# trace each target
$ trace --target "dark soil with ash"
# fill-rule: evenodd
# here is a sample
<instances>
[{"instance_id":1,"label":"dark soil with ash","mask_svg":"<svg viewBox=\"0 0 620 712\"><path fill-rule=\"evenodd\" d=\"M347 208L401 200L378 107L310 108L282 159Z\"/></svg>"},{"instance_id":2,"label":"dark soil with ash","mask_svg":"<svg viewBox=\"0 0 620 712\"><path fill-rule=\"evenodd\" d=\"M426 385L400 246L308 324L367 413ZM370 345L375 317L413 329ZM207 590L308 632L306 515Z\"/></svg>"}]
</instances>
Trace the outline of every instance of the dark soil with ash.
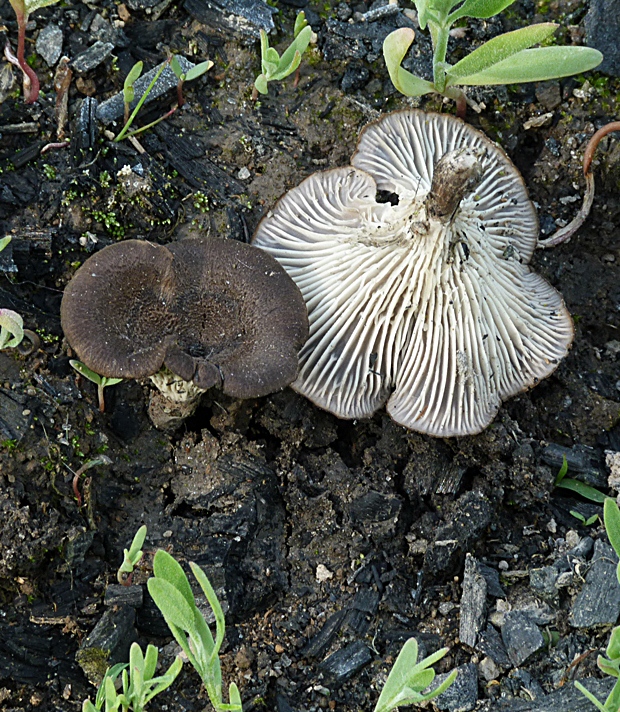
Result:
<instances>
[{"instance_id":1,"label":"dark soil with ash","mask_svg":"<svg viewBox=\"0 0 620 712\"><path fill-rule=\"evenodd\" d=\"M187 236L217 235L248 242L260 218L283 193L314 171L348 163L361 128L384 111L418 105L428 110L455 111L436 97L408 101L392 88L379 50L387 32L414 21L399 11L372 22L361 19L371 4L310 3L305 10L318 39L302 62L300 80L270 84L268 96L251 101L252 83L259 70L257 19L238 19L237 4L130 0L126 4L69 2L34 12L27 35L32 42L52 25L60 30L62 52L76 62L68 105L70 148L41 151L56 138L54 70L34 54L43 94L35 105L25 106L6 62L0 68L5 99L0 106L0 224L13 241L1 255L0 306L17 310L42 341L28 357L11 350L0 353L0 709L78 711L106 662L86 654L89 634L103 617L119 630L110 661L125 660L131 640L158 644L167 663L177 650L144 585L158 547L204 568L227 610L227 635L222 658L225 680L238 682L246 710L372 710L391 664L407 637L416 636L425 654L450 646L438 672L461 666L459 701L439 700L440 709L530 710L589 709L573 695L572 679L599 676L594 662L620 612L601 613L605 594L584 620L579 595L606 537L599 518L583 523L603 509L553 485L565 455L570 473L607 492L606 451L620 451L620 199L620 144L613 136L603 142L595 160L597 194L590 219L567 244L536 253L532 266L561 291L576 324L575 346L550 379L505 404L492 425L478 436L436 440L396 426L384 412L360 423L339 420L288 389L268 397L240 402L209 391L197 412L172 435L154 429L147 414L151 384L131 381L106 389L106 413L99 413L95 385L76 376L58 319L62 290L80 264L101 247L129 237L165 243ZM472 91L468 120L498 142L516 163L538 208L543 237L571 219L582 201L582 152L593 131L617 116L618 80L595 73L543 84ZM96 104L119 92L128 69L139 59L151 70L171 52L216 63L205 76L186 86L187 105L133 142L111 142L121 125L96 120ZM583 41L584 3L521 0L500 20L472 22L450 48L455 58L494 34L535 21L559 20L558 42ZM141 523L148 526L145 556L133 581L143 600L111 597L122 552ZM201 710L209 707L198 677L187 663L174 685L150 704L152 710ZM290 36L299 1L277 2L275 45L282 48ZM175 99L174 91L147 105L137 121L142 126L168 111ZM73 489L74 472L102 453L112 462L88 470ZM13 43L17 29L7 0L1 0L0 15ZM472 609L471 572L485 581L482 603ZM479 611L472 634L464 635L464 617ZM410 60L424 74L429 67L424 52ZM550 586L540 579L552 568L557 574ZM528 639L515 644L514 623ZM615 592L613 570L605 588Z\"/></svg>"}]
</instances>

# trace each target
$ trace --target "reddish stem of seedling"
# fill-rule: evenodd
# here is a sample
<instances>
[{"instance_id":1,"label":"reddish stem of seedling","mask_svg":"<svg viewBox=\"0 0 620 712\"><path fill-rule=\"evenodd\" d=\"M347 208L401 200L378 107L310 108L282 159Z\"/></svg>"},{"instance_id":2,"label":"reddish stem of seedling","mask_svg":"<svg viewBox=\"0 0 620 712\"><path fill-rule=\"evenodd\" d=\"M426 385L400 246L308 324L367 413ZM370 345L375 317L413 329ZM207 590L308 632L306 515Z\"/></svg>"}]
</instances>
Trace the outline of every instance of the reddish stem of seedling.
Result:
<instances>
[{"instance_id":1,"label":"reddish stem of seedling","mask_svg":"<svg viewBox=\"0 0 620 712\"><path fill-rule=\"evenodd\" d=\"M183 89L184 81L180 78L177 85L177 108L181 108L185 102L183 94Z\"/></svg>"},{"instance_id":2,"label":"reddish stem of seedling","mask_svg":"<svg viewBox=\"0 0 620 712\"><path fill-rule=\"evenodd\" d=\"M543 249L559 245L572 237L583 224L588 216L594 200L595 188L594 177L591 166L595 152L601 140L611 132L620 131L620 120L605 125L593 134L584 152L583 169L586 185L582 207L574 218L569 224L557 231L547 239L538 241L538 246Z\"/></svg>"},{"instance_id":3,"label":"reddish stem of seedling","mask_svg":"<svg viewBox=\"0 0 620 712\"><path fill-rule=\"evenodd\" d=\"M300 80L300 69L298 66L296 70L295 69L295 74L293 84L293 88L297 88L298 85Z\"/></svg>"},{"instance_id":4,"label":"reddish stem of seedling","mask_svg":"<svg viewBox=\"0 0 620 712\"><path fill-rule=\"evenodd\" d=\"M24 75L23 82L24 100L26 104L32 104L38 99L40 86L38 78L35 72L27 63L25 59L25 35L28 18L27 14L18 10L13 5L18 25L18 39L17 58L20 67Z\"/></svg>"}]
</instances>

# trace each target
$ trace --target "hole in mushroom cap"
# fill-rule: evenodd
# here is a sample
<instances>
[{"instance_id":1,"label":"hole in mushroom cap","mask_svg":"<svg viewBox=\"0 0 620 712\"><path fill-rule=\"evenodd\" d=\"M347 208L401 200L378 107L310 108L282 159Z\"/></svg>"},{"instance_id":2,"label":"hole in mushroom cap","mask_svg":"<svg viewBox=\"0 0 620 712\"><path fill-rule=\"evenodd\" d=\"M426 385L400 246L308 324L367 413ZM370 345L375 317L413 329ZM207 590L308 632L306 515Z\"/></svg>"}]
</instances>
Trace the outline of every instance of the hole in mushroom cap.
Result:
<instances>
[{"instance_id":1,"label":"hole in mushroom cap","mask_svg":"<svg viewBox=\"0 0 620 712\"><path fill-rule=\"evenodd\" d=\"M282 267L269 254L250 246L230 240L185 240L165 247L131 239L105 248L85 262L67 286L61 308L62 325L69 342L80 358L90 369L109 377L140 378L154 375L165 365L169 371L200 390L219 385L228 394L237 397L256 397L285 387L296 377L298 370L297 352L307 336L307 312L300 292ZM173 384L175 392L190 393L192 389ZM155 383L167 387L168 378L163 375Z\"/></svg>"},{"instance_id":2,"label":"hole in mushroom cap","mask_svg":"<svg viewBox=\"0 0 620 712\"><path fill-rule=\"evenodd\" d=\"M439 436L476 434L491 422L503 400L536 384L554 370L573 340L572 322L559 293L527 266L538 241L538 222L522 178L504 152L479 131L450 116L412 110L392 113L367 126L361 136L350 166L313 174L281 199L258 227L252 243L270 252L284 266L299 287L309 308L310 336L300 354L301 371L292 387L320 406L343 418L365 418L385 404L390 415L405 427ZM381 191L397 194L399 201L381 202L374 197Z\"/></svg>"}]
</instances>

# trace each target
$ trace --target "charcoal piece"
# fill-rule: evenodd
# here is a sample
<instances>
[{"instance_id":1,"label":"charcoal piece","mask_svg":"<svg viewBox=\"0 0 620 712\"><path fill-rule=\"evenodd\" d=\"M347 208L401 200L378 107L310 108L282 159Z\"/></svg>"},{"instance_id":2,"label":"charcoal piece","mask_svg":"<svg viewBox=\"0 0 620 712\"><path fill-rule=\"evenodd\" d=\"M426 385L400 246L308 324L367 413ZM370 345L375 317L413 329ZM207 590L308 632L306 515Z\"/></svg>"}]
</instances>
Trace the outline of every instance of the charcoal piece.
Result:
<instances>
[{"instance_id":1,"label":"charcoal piece","mask_svg":"<svg viewBox=\"0 0 620 712\"><path fill-rule=\"evenodd\" d=\"M498 570L487 565L481 562L478 562L478 568L480 572L485 579L487 586L487 594L494 598L505 598L506 594L500 583L499 572Z\"/></svg>"},{"instance_id":2,"label":"charcoal piece","mask_svg":"<svg viewBox=\"0 0 620 712\"><path fill-rule=\"evenodd\" d=\"M607 475L598 453L592 448L578 444L570 448L554 444L550 444L543 449L541 456L543 461L555 471L559 471L563 464L565 457L568 467L567 477L574 477L581 480L594 487L607 489Z\"/></svg>"},{"instance_id":3,"label":"charcoal piece","mask_svg":"<svg viewBox=\"0 0 620 712\"><path fill-rule=\"evenodd\" d=\"M466 557L463 581L463 590L460 603L460 616L459 637L461 642L473 648L479 634L486 622L486 608L487 585L486 580L481 571L478 562L468 553Z\"/></svg>"},{"instance_id":4,"label":"charcoal piece","mask_svg":"<svg viewBox=\"0 0 620 712\"><path fill-rule=\"evenodd\" d=\"M486 629L479 634L476 649L480 651L485 655L492 659L498 665L504 667L510 667L511 664L506 649L499 633L493 625L488 624Z\"/></svg>"},{"instance_id":5,"label":"charcoal piece","mask_svg":"<svg viewBox=\"0 0 620 712\"><path fill-rule=\"evenodd\" d=\"M91 97L86 97L81 104L77 116L76 123L78 143L77 147L83 151L92 151L96 144L97 136L97 125L96 114L98 105L98 101ZM80 161L81 155L78 159Z\"/></svg>"},{"instance_id":6,"label":"charcoal piece","mask_svg":"<svg viewBox=\"0 0 620 712\"><path fill-rule=\"evenodd\" d=\"M169 126L160 123L155 128L155 134L161 140L161 144L158 148L165 156L171 167L177 170L188 182L193 187L218 200L229 201L235 196L245 193L247 189L243 184L230 176L205 156L205 148L195 136L184 135L180 136ZM150 145L146 136L143 143Z\"/></svg>"},{"instance_id":7,"label":"charcoal piece","mask_svg":"<svg viewBox=\"0 0 620 712\"><path fill-rule=\"evenodd\" d=\"M510 673L510 678L519 684L520 691L522 690L526 692L530 699L534 700L541 699L545 696L544 690L538 681L526 670L522 668L518 668Z\"/></svg>"},{"instance_id":8,"label":"charcoal piece","mask_svg":"<svg viewBox=\"0 0 620 712\"><path fill-rule=\"evenodd\" d=\"M489 524L491 516L491 507L488 501L481 493L470 491L461 496L453 506L453 515L449 522L437 529L435 541L430 544L425 553L423 567L424 574L431 579L442 579L454 573L460 566L465 553Z\"/></svg>"},{"instance_id":9,"label":"charcoal piece","mask_svg":"<svg viewBox=\"0 0 620 712\"><path fill-rule=\"evenodd\" d=\"M575 627L582 628L615 624L620 616L620 587L616 575L616 569L618 562L618 558L611 546L600 540L596 540L594 544L594 552L591 565L586 575L585 584L573 603L570 618L570 624Z\"/></svg>"},{"instance_id":10,"label":"charcoal piece","mask_svg":"<svg viewBox=\"0 0 620 712\"><path fill-rule=\"evenodd\" d=\"M129 108L133 110L158 72L164 67L162 72L143 104L147 105L167 92L177 88L178 79L166 61L144 74L134 83L135 97ZM104 124L108 124L118 119L124 115L124 103L122 91L99 105L97 109L97 116ZM181 55L176 55L183 72L186 73L195 66L194 64Z\"/></svg>"},{"instance_id":11,"label":"charcoal piece","mask_svg":"<svg viewBox=\"0 0 620 712\"><path fill-rule=\"evenodd\" d=\"M150 595L144 596L142 607L137 610L136 621L136 626L141 636L149 639L154 638L167 638L172 636L169 628L165 621L161 612L157 607Z\"/></svg>"},{"instance_id":12,"label":"charcoal piece","mask_svg":"<svg viewBox=\"0 0 620 712\"><path fill-rule=\"evenodd\" d=\"M362 89L369 80L370 74L369 70L364 66L358 63L350 63L347 67L340 83L341 90L346 93L350 93Z\"/></svg>"},{"instance_id":13,"label":"charcoal piece","mask_svg":"<svg viewBox=\"0 0 620 712\"><path fill-rule=\"evenodd\" d=\"M400 511L401 503L397 497L387 495L372 490L351 502L350 508L351 518L355 521L360 523L385 521L396 517Z\"/></svg>"},{"instance_id":14,"label":"charcoal piece","mask_svg":"<svg viewBox=\"0 0 620 712\"><path fill-rule=\"evenodd\" d=\"M504 644L511 662L515 667L520 665L524 662L532 655L544 646L544 640L541 632L536 624L532 622L530 618L520 611L512 611L507 613L501 631Z\"/></svg>"},{"instance_id":15,"label":"charcoal piece","mask_svg":"<svg viewBox=\"0 0 620 712\"><path fill-rule=\"evenodd\" d=\"M601 51L604 57L603 62L599 65L598 70L616 77L620 76L620 46L618 42L620 35L620 0L590 0L588 12L585 19L586 37L587 45Z\"/></svg>"},{"instance_id":16,"label":"charcoal piece","mask_svg":"<svg viewBox=\"0 0 620 712\"><path fill-rule=\"evenodd\" d=\"M107 59L113 51L114 47L113 43L97 41L90 47L76 56L71 63L72 69L79 74L84 74L94 69Z\"/></svg>"},{"instance_id":17,"label":"charcoal piece","mask_svg":"<svg viewBox=\"0 0 620 712\"><path fill-rule=\"evenodd\" d=\"M373 657L372 653L366 644L361 641L356 641L337 651L324 660L319 667L332 682L333 687L338 687L356 674L368 664L372 661Z\"/></svg>"},{"instance_id":18,"label":"charcoal piece","mask_svg":"<svg viewBox=\"0 0 620 712\"><path fill-rule=\"evenodd\" d=\"M475 708L478 698L478 672L477 667L474 663L469 663L456 668L458 672L456 679L448 689L437 697L434 701L435 706L440 710L450 712L469 712ZM436 676L430 688L435 689L448 677L450 673L445 673Z\"/></svg>"},{"instance_id":19,"label":"charcoal piece","mask_svg":"<svg viewBox=\"0 0 620 712\"><path fill-rule=\"evenodd\" d=\"M36 41L36 51L46 62L50 67L54 66L60 57L62 52L63 38L63 31L55 24L47 24L40 32Z\"/></svg>"},{"instance_id":20,"label":"charcoal piece","mask_svg":"<svg viewBox=\"0 0 620 712\"><path fill-rule=\"evenodd\" d=\"M104 603L107 606L121 606L126 605L136 609L142 607L144 596L143 586L135 585L108 584L105 592Z\"/></svg>"},{"instance_id":21,"label":"charcoal piece","mask_svg":"<svg viewBox=\"0 0 620 712\"><path fill-rule=\"evenodd\" d=\"M331 615L327 620L319 632L308 641L301 651L302 657L314 658L322 656L327 650L336 636L342 625L346 614L346 610L340 610Z\"/></svg>"},{"instance_id":22,"label":"charcoal piece","mask_svg":"<svg viewBox=\"0 0 620 712\"><path fill-rule=\"evenodd\" d=\"M0 272L5 273L14 273L18 271L17 267L13 259L13 246L11 240L4 248L0 253Z\"/></svg>"},{"instance_id":23,"label":"charcoal piece","mask_svg":"<svg viewBox=\"0 0 620 712\"><path fill-rule=\"evenodd\" d=\"M92 38L104 42L112 43L116 47L125 48L129 46L130 42L122 29L113 26L110 21L104 18L101 14L97 13L94 17L90 26L90 31Z\"/></svg>"},{"instance_id":24,"label":"charcoal piece","mask_svg":"<svg viewBox=\"0 0 620 712\"><path fill-rule=\"evenodd\" d=\"M25 409L26 398L23 395L10 391L4 389L0 389L0 437L2 441L7 440L21 440L28 428L32 419L32 414L26 416L22 415ZM2 364L0 361L0 377L2 374Z\"/></svg>"},{"instance_id":25,"label":"charcoal piece","mask_svg":"<svg viewBox=\"0 0 620 712\"><path fill-rule=\"evenodd\" d=\"M364 636L370 626L371 617L377 612L380 598L379 592L374 589L366 588L362 588L356 595L347 613L345 622L348 627L360 636Z\"/></svg>"},{"instance_id":26,"label":"charcoal piece","mask_svg":"<svg viewBox=\"0 0 620 712\"><path fill-rule=\"evenodd\" d=\"M190 15L208 27L217 29L225 33L232 33L242 36L259 38L261 28L268 33L275 28L272 16L275 11L263 0L186 0L183 7Z\"/></svg>"},{"instance_id":27,"label":"charcoal piece","mask_svg":"<svg viewBox=\"0 0 620 712\"><path fill-rule=\"evenodd\" d=\"M107 609L95 627L84 640L76 654L76 660L92 684L99 685L107 668L119 662L127 661L131 643L136 640L136 632L134 628L135 612L131 606L124 606L120 608Z\"/></svg>"},{"instance_id":28,"label":"charcoal piece","mask_svg":"<svg viewBox=\"0 0 620 712\"><path fill-rule=\"evenodd\" d=\"M510 699L499 699L493 703L493 712L592 712L594 706L571 683L566 685L540 699L534 700ZM579 681L599 699L605 700L614 685L615 680L607 678L603 679L590 678Z\"/></svg>"},{"instance_id":29,"label":"charcoal piece","mask_svg":"<svg viewBox=\"0 0 620 712\"><path fill-rule=\"evenodd\" d=\"M277 695L276 700L276 712L294 712L293 708L291 707L286 698L281 695Z\"/></svg>"},{"instance_id":30,"label":"charcoal piece","mask_svg":"<svg viewBox=\"0 0 620 712\"><path fill-rule=\"evenodd\" d=\"M62 553L65 561L71 568L77 567L84 562L85 557L93 543L95 532L81 527L72 527L67 534L65 540Z\"/></svg>"}]
</instances>

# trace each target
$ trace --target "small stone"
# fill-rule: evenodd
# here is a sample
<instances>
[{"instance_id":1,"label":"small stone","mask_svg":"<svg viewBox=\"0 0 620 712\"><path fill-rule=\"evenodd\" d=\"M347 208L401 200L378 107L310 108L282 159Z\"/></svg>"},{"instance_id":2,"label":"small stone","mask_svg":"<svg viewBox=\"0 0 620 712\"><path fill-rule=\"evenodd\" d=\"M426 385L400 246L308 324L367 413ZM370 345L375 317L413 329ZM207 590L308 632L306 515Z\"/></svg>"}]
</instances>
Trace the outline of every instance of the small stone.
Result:
<instances>
[{"instance_id":1,"label":"small stone","mask_svg":"<svg viewBox=\"0 0 620 712\"><path fill-rule=\"evenodd\" d=\"M350 93L363 88L369 80L370 76L369 70L364 66L358 63L350 63L346 69L340 84L341 90L346 93Z\"/></svg>"},{"instance_id":2,"label":"small stone","mask_svg":"<svg viewBox=\"0 0 620 712\"><path fill-rule=\"evenodd\" d=\"M320 583L322 583L332 578L333 578L333 574L326 566L322 564L318 564L316 570L316 580Z\"/></svg>"},{"instance_id":3,"label":"small stone","mask_svg":"<svg viewBox=\"0 0 620 712\"><path fill-rule=\"evenodd\" d=\"M62 53L63 37L63 32L56 24L49 24L40 31L36 41L36 48L37 52L46 62L50 67L55 65Z\"/></svg>"},{"instance_id":4,"label":"small stone","mask_svg":"<svg viewBox=\"0 0 620 712\"><path fill-rule=\"evenodd\" d=\"M280 655L284 652L284 648L281 644L277 643L274 647L276 653Z\"/></svg>"},{"instance_id":5,"label":"small stone","mask_svg":"<svg viewBox=\"0 0 620 712\"><path fill-rule=\"evenodd\" d=\"M501 630L502 638L510 659L512 663L515 667L520 665L524 662L533 654L544 647L544 640L542 634L537 626L523 613L519 611L513 611L505 614L504 623Z\"/></svg>"},{"instance_id":6,"label":"small stone","mask_svg":"<svg viewBox=\"0 0 620 712\"><path fill-rule=\"evenodd\" d=\"M484 679L488 682L497 679L500 673L500 669L490 657L484 657L480 662L478 666L480 672Z\"/></svg>"},{"instance_id":7,"label":"small stone","mask_svg":"<svg viewBox=\"0 0 620 712\"><path fill-rule=\"evenodd\" d=\"M554 566L546 566L544 567L530 570L530 587L542 598L546 600L556 600L558 595L558 591L556 587L556 583L559 577L560 573Z\"/></svg>"},{"instance_id":8,"label":"small stone","mask_svg":"<svg viewBox=\"0 0 620 712\"><path fill-rule=\"evenodd\" d=\"M604 58L597 70L615 76L620 76L620 47L618 40L620 33L620 0L590 0L588 12L585 19L586 39L587 45L601 51Z\"/></svg>"},{"instance_id":9,"label":"small stone","mask_svg":"<svg viewBox=\"0 0 620 712\"><path fill-rule=\"evenodd\" d=\"M97 41L89 48L80 54L73 60L72 65L73 69L79 74L87 73L101 64L112 52L114 48L113 43Z\"/></svg>"},{"instance_id":10,"label":"small stone","mask_svg":"<svg viewBox=\"0 0 620 712\"><path fill-rule=\"evenodd\" d=\"M251 177L251 173L249 169L248 168L244 166L238 172L237 177L241 180L246 180L250 178Z\"/></svg>"},{"instance_id":11,"label":"small stone","mask_svg":"<svg viewBox=\"0 0 620 712\"><path fill-rule=\"evenodd\" d=\"M122 3L117 6L117 10L119 17L123 22L127 22L130 20L131 16L125 4Z\"/></svg>"},{"instance_id":12,"label":"small stone","mask_svg":"<svg viewBox=\"0 0 620 712\"><path fill-rule=\"evenodd\" d=\"M535 90L535 94L538 101L547 111L551 111L561 104L562 99L559 81L546 81L536 84Z\"/></svg>"},{"instance_id":13,"label":"small stone","mask_svg":"<svg viewBox=\"0 0 620 712\"><path fill-rule=\"evenodd\" d=\"M78 76L76 80L76 87L80 93L86 96L91 97L95 95L97 91L96 82L92 79L86 79L82 77Z\"/></svg>"}]
</instances>

